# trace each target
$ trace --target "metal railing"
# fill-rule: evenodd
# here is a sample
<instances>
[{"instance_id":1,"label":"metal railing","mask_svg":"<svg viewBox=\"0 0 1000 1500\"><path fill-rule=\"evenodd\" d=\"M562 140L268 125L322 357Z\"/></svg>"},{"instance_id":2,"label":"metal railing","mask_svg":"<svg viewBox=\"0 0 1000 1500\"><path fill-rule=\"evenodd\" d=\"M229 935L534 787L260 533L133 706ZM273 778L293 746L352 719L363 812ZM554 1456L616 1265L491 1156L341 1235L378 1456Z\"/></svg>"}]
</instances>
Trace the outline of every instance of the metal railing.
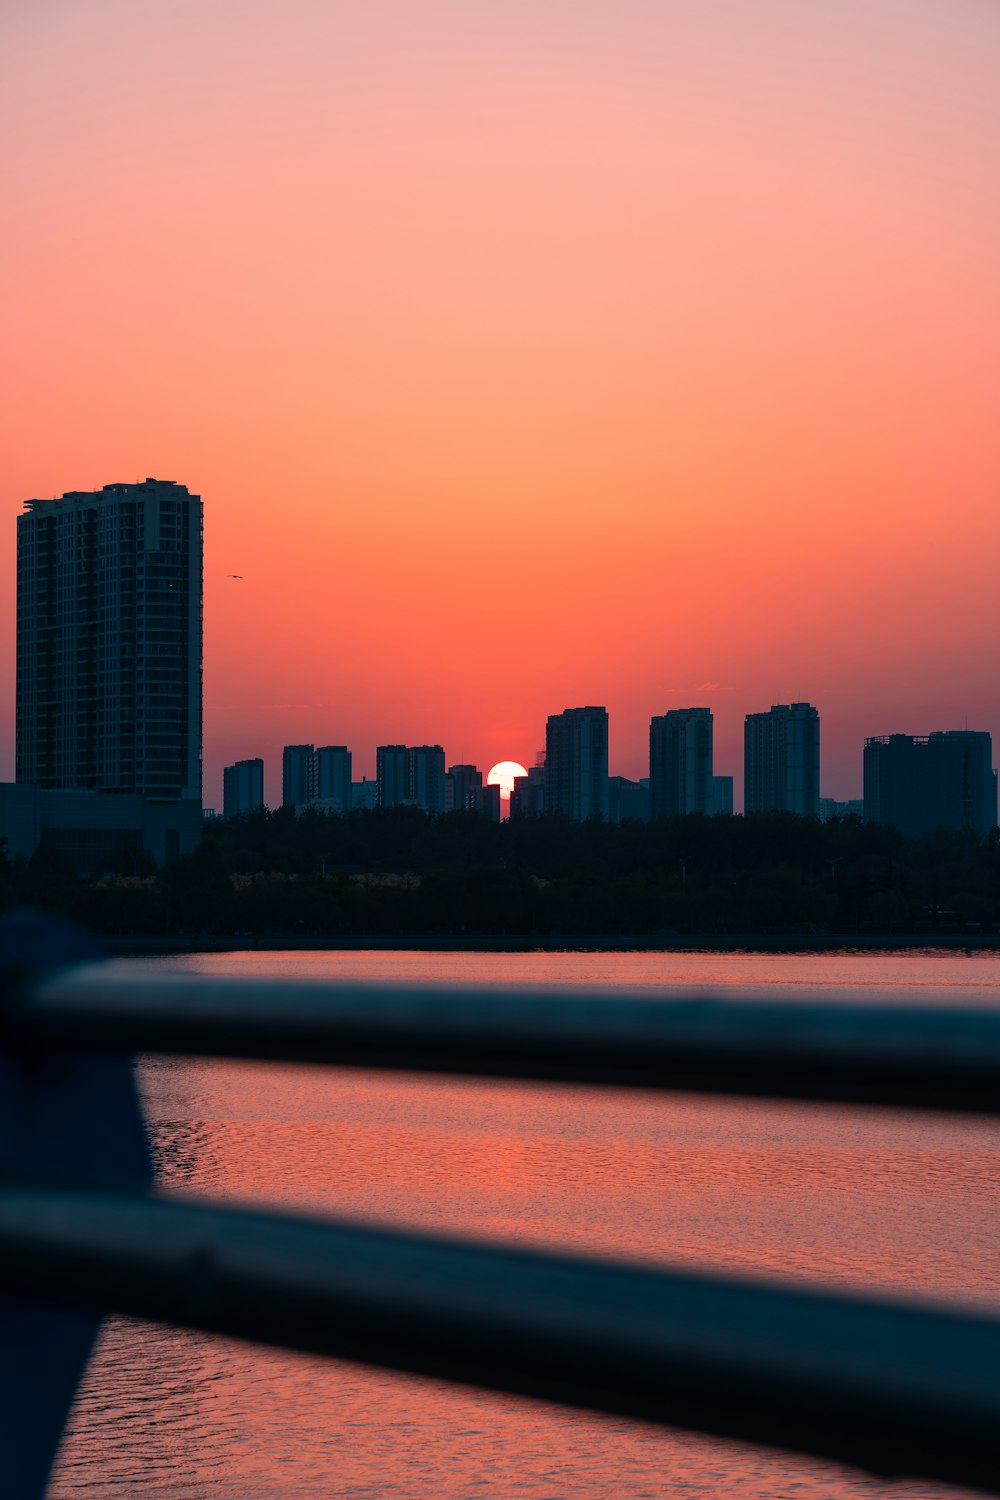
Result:
<instances>
[{"instance_id":1,"label":"metal railing","mask_svg":"<svg viewBox=\"0 0 1000 1500\"><path fill-rule=\"evenodd\" d=\"M41 1495L59 1430L100 1313L127 1314L794 1450L856 1465L880 1475L918 1477L1000 1491L1000 1319L899 1298L851 1296L763 1279L642 1267L364 1227L351 1222L260 1212L151 1194L136 1133L141 1130L121 1058L134 1050L277 1060L1000 1113L1000 1010L841 1006L467 990L179 977L132 978L106 971L64 936L46 941L22 924L15 959L0 946L0 1041L19 1103L0 1117L0 1152L10 1136L0 1192L0 1286L17 1293L21 1353L37 1343L38 1318L52 1318L59 1365L40 1371L37 1392L0 1375L0 1424L8 1400L23 1461L18 1495Z\"/></svg>"}]
</instances>

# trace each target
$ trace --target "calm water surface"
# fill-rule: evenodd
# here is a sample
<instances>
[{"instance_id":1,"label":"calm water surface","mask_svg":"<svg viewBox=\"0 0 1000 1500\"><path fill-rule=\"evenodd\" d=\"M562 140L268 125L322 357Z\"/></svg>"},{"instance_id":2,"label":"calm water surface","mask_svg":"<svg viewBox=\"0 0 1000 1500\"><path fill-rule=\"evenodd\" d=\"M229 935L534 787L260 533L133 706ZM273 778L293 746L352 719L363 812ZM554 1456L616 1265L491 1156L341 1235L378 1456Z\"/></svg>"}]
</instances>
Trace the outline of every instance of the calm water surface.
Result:
<instances>
[{"instance_id":1,"label":"calm water surface","mask_svg":"<svg viewBox=\"0 0 1000 1500\"><path fill-rule=\"evenodd\" d=\"M471 1082L359 1072L150 1058L138 1070L161 1181L167 1187L354 1215L370 1220L662 1261L749 1270L850 1285L862 1283L993 1305L1000 1303L1000 1235L997 1228L1000 1128L996 1123L912 1113L649 1095L623 1090ZM674 1497L818 1500L953 1494L937 1486L882 1484L834 1466L522 1401L115 1319L107 1324L74 1412L50 1494L53 1500L135 1495L192 1500L310 1495L560 1500L564 1497ZM861 1003L871 987L900 1000L946 992L961 1002L995 1001L1000 993L1000 956L951 954L859 955L257 953L142 960L142 970L403 980L660 987L777 988L794 1004L839 991Z\"/></svg>"}]
</instances>

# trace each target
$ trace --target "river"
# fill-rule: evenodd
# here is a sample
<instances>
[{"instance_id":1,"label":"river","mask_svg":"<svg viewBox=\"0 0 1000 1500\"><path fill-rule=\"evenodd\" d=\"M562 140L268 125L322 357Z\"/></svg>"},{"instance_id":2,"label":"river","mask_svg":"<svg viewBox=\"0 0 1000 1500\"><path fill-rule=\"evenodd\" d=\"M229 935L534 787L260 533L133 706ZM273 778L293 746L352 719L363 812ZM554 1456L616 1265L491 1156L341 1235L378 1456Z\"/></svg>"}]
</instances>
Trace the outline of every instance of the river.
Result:
<instances>
[{"instance_id":1,"label":"river","mask_svg":"<svg viewBox=\"0 0 1000 1500\"><path fill-rule=\"evenodd\" d=\"M646 1260L750 1271L1000 1306L1000 1122L943 1115L453 1079L286 1066L144 1058L137 1069L160 1181L166 1188L345 1214L375 1221ZM958 1493L925 1484L886 1484L830 1464L406 1377L114 1318L106 1324L73 1412L49 1494L52 1500L142 1495L157 1500L316 1496L421 1500L583 1500L705 1499L873 1500ZM616 953L612 954L314 953L232 953L116 962L131 970L430 981L615 986L632 993L666 987L779 993L795 1004L831 997L995 1003L1000 995L1000 955L942 953L785 955Z\"/></svg>"}]
</instances>

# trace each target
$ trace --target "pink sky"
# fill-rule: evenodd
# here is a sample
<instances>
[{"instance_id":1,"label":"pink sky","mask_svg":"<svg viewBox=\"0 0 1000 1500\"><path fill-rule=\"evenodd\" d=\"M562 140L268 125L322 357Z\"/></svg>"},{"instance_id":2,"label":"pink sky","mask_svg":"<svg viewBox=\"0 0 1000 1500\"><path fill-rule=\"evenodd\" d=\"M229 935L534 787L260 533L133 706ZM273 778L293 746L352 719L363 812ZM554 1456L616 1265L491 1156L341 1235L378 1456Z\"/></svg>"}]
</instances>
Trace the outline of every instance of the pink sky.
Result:
<instances>
[{"instance_id":1,"label":"pink sky","mask_svg":"<svg viewBox=\"0 0 1000 1500\"><path fill-rule=\"evenodd\" d=\"M450 761L532 760L548 713L582 702L609 706L612 772L644 774L649 715L704 702L716 710L717 771L740 774L743 713L801 696L821 709L824 795L859 795L864 734L970 726L1000 733L997 685L1000 276L1000 7L982 0L619 0L613 3L271 0L36 0L6 5L0 24L7 227L0 249L9 301L4 333L0 577L8 581L0 647L0 778L13 776L14 519L24 498L156 474L200 491L206 507L205 802L218 803L223 762L262 753L275 801L283 742L349 743L357 776L373 773L375 743L440 741Z\"/></svg>"}]
</instances>

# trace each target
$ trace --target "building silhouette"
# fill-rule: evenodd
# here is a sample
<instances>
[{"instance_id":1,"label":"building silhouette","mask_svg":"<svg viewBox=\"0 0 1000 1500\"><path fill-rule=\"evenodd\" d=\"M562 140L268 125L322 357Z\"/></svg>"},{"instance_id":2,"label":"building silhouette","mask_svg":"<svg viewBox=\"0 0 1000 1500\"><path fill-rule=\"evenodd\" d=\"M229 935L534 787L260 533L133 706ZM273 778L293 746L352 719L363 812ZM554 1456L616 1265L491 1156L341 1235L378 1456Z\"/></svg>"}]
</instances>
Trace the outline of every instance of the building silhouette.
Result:
<instances>
[{"instance_id":1,"label":"building silhouette","mask_svg":"<svg viewBox=\"0 0 1000 1500\"><path fill-rule=\"evenodd\" d=\"M224 768L223 781L224 786L223 817L228 818L256 811L264 806L264 764L262 758L243 759Z\"/></svg>"},{"instance_id":2,"label":"building silhouette","mask_svg":"<svg viewBox=\"0 0 1000 1500\"><path fill-rule=\"evenodd\" d=\"M441 746L384 745L376 748L377 805L382 808L403 805L415 806L427 813L436 815L445 811L446 782L445 777L445 753Z\"/></svg>"},{"instance_id":3,"label":"building silhouette","mask_svg":"<svg viewBox=\"0 0 1000 1500\"><path fill-rule=\"evenodd\" d=\"M773 705L768 712L746 714L744 740L745 812L787 811L801 816L817 818L819 814L820 724L818 712L811 704L801 702L788 705Z\"/></svg>"},{"instance_id":4,"label":"building silhouette","mask_svg":"<svg viewBox=\"0 0 1000 1500\"><path fill-rule=\"evenodd\" d=\"M648 822L650 818L650 785L647 777L637 781L621 776L608 776L608 822L614 824L618 824L628 821L637 821Z\"/></svg>"},{"instance_id":5,"label":"building silhouette","mask_svg":"<svg viewBox=\"0 0 1000 1500\"><path fill-rule=\"evenodd\" d=\"M898 734L866 738L864 748L864 821L895 826L903 835L918 836L944 829L964 829L983 834L997 825L997 777L992 764L992 735L982 731L957 730L936 732L926 736Z\"/></svg>"},{"instance_id":6,"label":"building silhouette","mask_svg":"<svg viewBox=\"0 0 1000 1500\"><path fill-rule=\"evenodd\" d=\"M385 745L376 747L377 806L381 808L403 805L410 801L408 770L408 753L406 745Z\"/></svg>"},{"instance_id":7,"label":"building silhouette","mask_svg":"<svg viewBox=\"0 0 1000 1500\"><path fill-rule=\"evenodd\" d=\"M352 782L351 791L351 810L374 810L378 804L378 784L377 779L362 778L361 782Z\"/></svg>"},{"instance_id":8,"label":"building silhouette","mask_svg":"<svg viewBox=\"0 0 1000 1500\"><path fill-rule=\"evenodd\" d=\"M575 822L593 817L608 817L608 716L606 708L597 705L568 709L547 719L545 763L546 777L546 811L564 813Z\"/></svg>"},{"instance_id":9,"label":"building silhouette","mask_svg":"<svg viewBox=\"0 0 1000 1500\"><path fill-rule=\"evenodd\" d=\"M710 810L713 815L732 815L734 808L734 778L730 775L713 775L711 782L711 803Z\"/></svg>"},{"instance_id":10,"label":"building silhouette","mask_svg":"<svg viewBox=\"0 0 1000 1500\"><path fill-rule=\"evenodd\" d=\"M29 499L17 523L17 653L15 782L4 786L0 800L0 834L8 839L9 852L30 855L41 845L58 850L84 874L100 873L107 855L148 853L161 865L195 849L201 837L202 621L202 510L200 498L172 481L149 479L139 484L110 484L97 491L68 492L57 499Z\"/></svg>"},{"instance_id":11,"label":"building silhouette","mask_svg":"<svg viewBox=\"0 0 1000 1500\"><path fill-rule=\"evenodd\" d=\"M448 768L446 776L445 803L447 811L479 811L482 802L483 774L474 764L455 764Z\"/></svg>"},{"instance_id":12,"label":"building silhouette","mask_svg":"<svg viewBox=\"0 0 1000 1500\"><path fill-rule=\"evenodd\" d=\"M313 744L285 745L282 757L282 806L295 808L303 806L317 800L317 765L315 749Z\"/></svg>"},{"instance_id":13,"label":"building silhouette","mask_svg":"<svg viewBox=\"0 0 1000 1500\"><path fill-rule=\"evenodd\" d=\"M149 479L137 484L110 484L95 492L68 492L58 499L30 500L18 518L16 780L39 788L137 794L153 798L201 801L202 675L202 507L200 498L172 481Z\"/></svg>"},{"instance_id":14,"label":"building silhouette","mask_svg":"<svg viewBox=\"0 0 1000 1500\"><path fill-rule=\"evenodd\" d=\"M535 764L529 768L526 775L514 778L509 807L509 814L511 818L523 816L540 816L546 812L546 774L544 762L544 752L540 752Z\"/></svg>"},{"instance_id":15,"label":"building silhouette","mask_svg":"<svg viewBox=\"0 0 1000 1500\"><path fill-rule=\"evenodd\" d=\"M325 810L341 813L350 811L352 804L352 754L347 746L320 746L315 752L316 774L316 800Z\"/></svg>"},{"instance_id":16,"label":"building silhouette","mask_svg":"<svg viewBox=\"0 0 1000 1500\"><path fill-rule=\"evenodd\" d=\"M671 709L665 715L653 717L650 724L650 796L652 818L691 813L712 813L713 743L713 718L710 708Z\"/></svg>"},{"instance_id":17,"label":"building silhouette","mask_svg":"<svg viewBox=\"0 0 1000 1500\"><path fill-rule=\"evenodd\" d=\"M838 818L854 817L862 818L864 806L862 799L839 800L831 798L819 798L819 817L821 821L825 822Z\"/></svg>"}]
</instances>

